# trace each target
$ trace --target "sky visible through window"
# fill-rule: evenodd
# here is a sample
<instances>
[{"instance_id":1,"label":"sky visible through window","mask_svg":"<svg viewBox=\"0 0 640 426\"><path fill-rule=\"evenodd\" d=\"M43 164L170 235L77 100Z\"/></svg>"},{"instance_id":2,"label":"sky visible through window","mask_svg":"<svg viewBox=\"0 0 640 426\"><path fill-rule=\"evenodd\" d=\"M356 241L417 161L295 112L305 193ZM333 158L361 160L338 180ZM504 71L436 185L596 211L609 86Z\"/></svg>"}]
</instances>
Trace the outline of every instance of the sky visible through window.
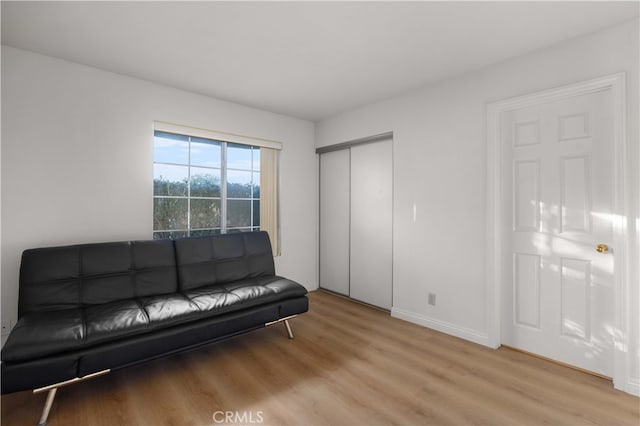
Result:
<instances>
[{"instance_id":1,"label":"sky visible through window","mask_svg":"<svg viewBox=\"0 0 640 426\"><path fill-rule=\"evenodd\" d=\"M162 175L165 180L178 181L187 177L184 169L174 167L173 164L189 165L189 145L187 136L163 134L161 138L156 136L154 144L154 163L172 163L170 164L155 164L154 169L154 177ZM210 140L201 139L204 143L198 142L198 138L192 138L191 151L191 165L213 168L221 168L221 147L217 145L212 145ZM254 149L252 161L252 153L248 146L229 144L230 149L227 150L227 169L252 170L259 171L260 158L258 149ZM247 175L235 174L234 181L245 184L251 183Z\"/></svg>"}]
</instances>

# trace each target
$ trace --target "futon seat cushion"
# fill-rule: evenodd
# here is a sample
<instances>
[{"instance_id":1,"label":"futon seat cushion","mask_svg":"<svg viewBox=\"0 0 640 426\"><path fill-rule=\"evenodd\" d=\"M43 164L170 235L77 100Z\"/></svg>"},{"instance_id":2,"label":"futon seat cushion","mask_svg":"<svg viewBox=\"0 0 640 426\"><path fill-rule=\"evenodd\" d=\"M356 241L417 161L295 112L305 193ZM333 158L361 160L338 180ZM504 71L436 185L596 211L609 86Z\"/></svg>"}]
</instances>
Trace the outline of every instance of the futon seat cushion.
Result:
<instances>
[{"instance_id":1,"label":"futon seat cushion","mask_svg":"<svg viewBox=\"0 0 640 426\"><path fill-rule=\"evenodd\" d=\"M78 308L49 311L33 311L21 317L2 350L2 360L10 362L23 361L86 348L107 342L114 341L126 336L143 334L159 329L245 309L251 307L303 296L307 290L299 284L279 276L262 276L229 283L201 287L177 293L141 297Z\"/></svg>"}]
</instances>

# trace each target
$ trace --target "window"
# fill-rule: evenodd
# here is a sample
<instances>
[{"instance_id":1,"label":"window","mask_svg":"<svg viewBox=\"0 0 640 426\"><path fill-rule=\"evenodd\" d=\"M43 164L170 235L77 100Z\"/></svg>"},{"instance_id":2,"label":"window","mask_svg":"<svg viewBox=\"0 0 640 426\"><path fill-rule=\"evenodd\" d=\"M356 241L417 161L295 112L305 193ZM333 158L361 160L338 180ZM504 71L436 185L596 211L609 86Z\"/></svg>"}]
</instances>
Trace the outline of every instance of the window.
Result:
<instances>
[{"instance_id":1,"label":"window","mask_svg":"<svg viewBox=\"0 0 640 426\"><path fill-rule=\"evenodd\" d=\"M165 122L154 121L154 136L153 235L155 239L208 235L223 233L263 230L269 234L274 256L280 255L279 232L279 153L283 145L276 141L177 125Z\"/></svg>"},{"instance_id":2,"label":"window","mask_svg":"<svg viewBox=\"0 0 640 426\"><path fill-rule=\"evenodd\" d=\"M237 232L255 231L260 229L260 183L261 147L155 130L154 135L154 171L153 212L154 224L153 233L154 239L175 238Z\"/></svg>"}]
</instances>

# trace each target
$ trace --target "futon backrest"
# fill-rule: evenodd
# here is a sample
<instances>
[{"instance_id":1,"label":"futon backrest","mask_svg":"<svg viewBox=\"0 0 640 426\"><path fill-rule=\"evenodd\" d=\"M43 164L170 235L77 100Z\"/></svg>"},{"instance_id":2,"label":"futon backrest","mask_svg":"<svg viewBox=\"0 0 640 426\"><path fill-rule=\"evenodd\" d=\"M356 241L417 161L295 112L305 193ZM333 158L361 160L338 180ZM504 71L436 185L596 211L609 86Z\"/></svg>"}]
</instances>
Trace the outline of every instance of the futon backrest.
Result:
<instances>
[{"instance_id":1,"label":"futon backrest","mask_svg":"<svg viewBox=\"0 0 640 426\"><path fill-rule=\"evenodd\" d=\"M145 241L87 244L70 246L32 249L23 252L20 273L19 304L19 317L28 312L74 308L136 297L176 292L178 288L173 240L169 240Z\"/></svg>"},{"instance_id":2,"label":"futon backrest","mask_svg":"<svg viewBox=\"0 0 640 426\"><path fill-rule=\"evenodd\" d=\"M204 237L175 240L176 256L178 269L179 285L181 290L187 290L203 286L221 284L249 278L275 275L275 269L271 245L268 234L263 231L260 232L246 232Z\"/></svg>"}]
</instances>

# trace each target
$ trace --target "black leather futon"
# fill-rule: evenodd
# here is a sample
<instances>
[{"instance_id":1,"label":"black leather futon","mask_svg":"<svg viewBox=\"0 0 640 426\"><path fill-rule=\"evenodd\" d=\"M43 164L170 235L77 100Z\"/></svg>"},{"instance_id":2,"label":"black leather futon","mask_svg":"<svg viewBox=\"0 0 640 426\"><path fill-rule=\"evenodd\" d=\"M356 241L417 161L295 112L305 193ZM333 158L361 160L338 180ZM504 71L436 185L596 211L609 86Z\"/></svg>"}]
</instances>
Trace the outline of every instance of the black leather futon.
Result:
<instances>
[{"instance_id":1,"label":"black leather futon","mask_svg":"<svg viewBox=\"0 0 640 426\"><path fill-rule=\"evenodd\" d=\"M41 421L43 425L58 386L151 359L189 349L282 321L292 339L288 318L308 311L307 291L302 285L276 275L270 241L266 231L181 239L88 244L27 250L23 253L20 271L18 321L2 350L2 394L30 389L51 391Z\"/></svg>"}]
</instances>

